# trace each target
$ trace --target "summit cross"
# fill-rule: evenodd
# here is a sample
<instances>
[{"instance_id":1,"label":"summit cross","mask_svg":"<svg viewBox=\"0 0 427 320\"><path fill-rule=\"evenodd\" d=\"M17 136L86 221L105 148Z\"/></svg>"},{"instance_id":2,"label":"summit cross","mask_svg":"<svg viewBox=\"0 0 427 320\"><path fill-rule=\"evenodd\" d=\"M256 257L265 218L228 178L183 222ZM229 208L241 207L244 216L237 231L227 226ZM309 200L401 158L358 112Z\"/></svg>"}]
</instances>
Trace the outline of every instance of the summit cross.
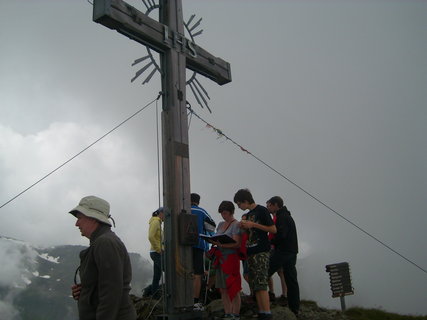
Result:
<instances>
[{"instance_id":1,"label":"summit cross","mask_svg":"<svg viewBox=\"0 0 427 320\"><path fill-rule=\"evenodd\" d=\"M192 247L188 245L182 245L179 240L179 217L186 213L191 213L190 198L190 180L188 126L186 103L186 68L198 73L222 85L231 81L231 75L230 64L220 58L214 56L184 36L184 27L181 0L159 0L159 22L153 19L122 0L94 0L93 7L93 20L130 38L160 53L160 64L162 87L162 140L163 162L163 203L166 210L165 223L165 260L166 312L169 319L191 319L193 300L192 261ZM143 1L152 4L154 0Z\"/></svg>"}]
</instances>

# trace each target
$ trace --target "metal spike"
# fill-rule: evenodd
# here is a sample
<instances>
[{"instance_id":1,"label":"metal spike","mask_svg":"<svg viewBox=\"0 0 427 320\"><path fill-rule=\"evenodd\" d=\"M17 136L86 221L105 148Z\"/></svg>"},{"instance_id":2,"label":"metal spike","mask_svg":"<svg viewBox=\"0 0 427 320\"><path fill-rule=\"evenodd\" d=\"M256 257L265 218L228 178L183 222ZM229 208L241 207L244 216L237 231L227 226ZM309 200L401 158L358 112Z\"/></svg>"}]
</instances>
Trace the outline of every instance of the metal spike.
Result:
<instances>
[{"instance_id":1,"label":"metal spike","mask_svg":"<svg viewBox=\"0 0 427 320\"><path fill-rule=\"evenodd\" d=\"M153 58L152 49L151 51L148 47L147 50L152 62L153 62L156 68L159 72L160 74L161 72L161 70L156 61L154 57Z\"/></svg>"},{"instance_id":2,"label":"metal spike","mask_svg":"<svg viewBox=\"0 0 427 320\"><path fill-rule=\"evenodd\" d=\"M201 84L195 76L194 80L199 86L203 91L209 100L210 100L209 94L208 93Z\"/></svg>"},{"instance_id":3,"label":"metal spike","mask_svg":"<svg viewBox=\"0 0 427 320\"><path fill-rule=\"evenodd\" d=\"M194 14L192 14L190 18L186 24L187 24L188 27L196 15Z\"/></svg>"},{"instance_id":4,"label":"metal spike","mask_svg":"<svg viewBox=\"0 0 427 320\"><path fill-rule=\"evenodd\" d=\"M153 65L153 61L150 61L149 63L142 68L137 72L136 73L134 77L134 78L131 79L131 83L132 82L137 78L146 70L152 65Z\"/></svg>"},{"instance_id":5,"label":"metal spike","mask_svg":"<svg viewBox=\"0 0 427 320\"><path fill-rule=\"evenodd\" d=\"M194 85L194 86L200 97L203 101L208 110L211 112L211 111L206 100L203 95L200 91L196 85Z\"/></svg>"},{"instance_id":6,"label":"metal spike","mask_svg":"<svg viewBox=\"0 0 427 320\"><path fill-rule=\"evenodd\" d=\"M189 80L187 82L186 80L186 85L191 85L189 84L193 82L196 75L196 72L193 72L193 73Z\"/></svg>"},{"instance_id":7,"label":"metal spike","mask_svg":"<svg viewBox=\"0 0 427 320\"><path fill-rule=\"evenodd\" d=\"M148 10L151 8L147 5L146 0L142 0L142 1Z\"/></svg>"},{"instance_id":8,"label":"metal spike","mask_svg":"<svg viewBox=\"0 0 427 320\"><path fill-rule=\"evenodd\" d=\"M157 70L156 68L154 69L153 69L147 78L146 78L142 84L144 85L145 84L149 82Z\"/></svg>"},{"instance_id":9,"label":"metal spike","mask_svg":"<svg viewBox=\"0 0 427 320\"><path fill-rule=\"evenodd\" d=\"M148 56L145 56L141 58L135 60L132 64L132 66L133 66L145 60L150 57L150 55L146 55Z\"/></svg>"},{"instance_id":10,"label":"metal spike","mask_svg":"<svg viewBox=\"0 0 427 320\"><path fill-rule=\"evenodd\" d=\"M201 107L204 108L199 99L193 87L193 85L191 81L189 84L191 91L192 89L193 94L196 99L196 100Z\"/></svg>"},{"instance_id":11,"label":"metal spike","mask_svg":"<svg viewBox=\"0 0 427 320\"><path fill-rule=\"evenodd\" d=\"M204 30L203 29L197 32L198 33L192 34L192 36L193 38L203 33Z\"/></svg>"},{"instance_id":12,"label":"metal spike","mask_svg":"<svg viewBox=\"0 0 427 320\"><path fill-rule=\"evenodd\" d=\"M200 25L200 24L202 20L202 18L201 18L191 27L193 28L189 29L190 32Z\"/></svg>"}]
</instances>

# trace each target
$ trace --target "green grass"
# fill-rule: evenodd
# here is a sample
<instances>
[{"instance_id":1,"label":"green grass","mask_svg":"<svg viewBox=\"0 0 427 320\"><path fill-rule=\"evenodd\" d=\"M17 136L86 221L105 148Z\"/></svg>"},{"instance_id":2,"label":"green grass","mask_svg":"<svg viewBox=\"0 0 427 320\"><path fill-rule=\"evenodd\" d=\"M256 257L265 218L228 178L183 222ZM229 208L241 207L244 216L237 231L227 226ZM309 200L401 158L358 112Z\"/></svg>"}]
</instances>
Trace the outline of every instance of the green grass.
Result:
<instances>
[{"instance_id":1,"label":"green grass","mask_svg":"<svg viewBox=\"0 0 427 320\"><path fill-rule=\"evenodd\" d=\"M347 310L346 309L345 314L349 319L354 320L427 320L427 316L412 316L400 315L383 311L375 309L351 308Z\"/></svg>"}]
</instances>

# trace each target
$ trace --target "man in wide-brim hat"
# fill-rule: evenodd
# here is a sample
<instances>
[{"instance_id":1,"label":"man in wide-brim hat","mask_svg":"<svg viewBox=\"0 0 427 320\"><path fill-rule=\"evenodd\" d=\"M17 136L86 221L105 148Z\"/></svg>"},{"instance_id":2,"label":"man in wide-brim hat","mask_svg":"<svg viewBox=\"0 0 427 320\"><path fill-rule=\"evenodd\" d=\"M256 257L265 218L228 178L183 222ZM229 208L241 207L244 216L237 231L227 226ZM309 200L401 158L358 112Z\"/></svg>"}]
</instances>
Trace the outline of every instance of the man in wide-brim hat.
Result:
<instances>
[{"instance_id":1,"label":"man in wide-brim hat","mask_svg":"<svg viewBox=\"0 0 427 320\"><path fill-rule=\"evenodd\" d=\"M106 319L117 320L136 320L136 313L129 296L130 286L132 274L130 260L126 247L111 229L110 216L110 206L108 202L96 196L88 196L81 199L78 205L69 212L77 218L76 224L82 235L90 240L90 247L80 252L80 264L79 268L81 283L75 283L72 287L73 298L78 301L79 319L84 320Z\"/></svg>"}]
</instances>

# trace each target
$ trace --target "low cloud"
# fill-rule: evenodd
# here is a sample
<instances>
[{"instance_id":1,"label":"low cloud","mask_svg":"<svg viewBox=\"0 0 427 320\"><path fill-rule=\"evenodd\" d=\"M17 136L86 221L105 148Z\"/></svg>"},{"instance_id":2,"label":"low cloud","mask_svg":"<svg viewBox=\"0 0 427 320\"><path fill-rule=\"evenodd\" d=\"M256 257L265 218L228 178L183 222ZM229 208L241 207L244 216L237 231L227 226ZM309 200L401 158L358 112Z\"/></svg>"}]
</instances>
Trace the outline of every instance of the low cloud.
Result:
<instances>
[{"instance_id":1,"label":"low cloud","mask_svg":"<svg viewBox=\"0 0 427 320\"><path fill-rule=\"evenodd\" d=\"M15 240L9 240L4 238L0 238L0 255L2 258L2 266L0 269L0 287L17 288L25 288L30 283L37 265L37 261L36 261L38 254L32 247L25 243Z\"/></svg>"},{"instance_id":2,"label":"low cloud","mask_svg":"<svg viewBox=\"0 0 427 320\"><path fill-rule=\"evenodd\" d=\"M5 300L0 300L0 318L3 319L18 320L20 319L19 314L19 312L14 308L13 303L10 302L8 296L7 296L3 299Z\"/></svg>"},{"instance_id":3,"label":"low cloud","mask_svg":"<svg viewBox=\"0 0 427 320\"><path fill-rule=\"evenodd\" d=\"M87 239L83 239L74 227L74 218L66 213L79 202L81 197L91 194L105 198L111 205L111 213L117 224L117 231L131 250L136 251L140 248L141 235L146 233L149 215L158 204L156 200L157 184L156 170L145 170L149 166L143 145L140 150L127 142L125 137L112 134L89 149L15 200L1 209L2 221L0 234L11 236L26 234L25 241L41 245L74 244L88 244ZM2 177L0 184L0 198L2 204L78 153L105 133L102 128L94 126L81 126L74 123L53 123L48 128L35 134L24 135L0 124L0 135L5 138L0 141L0 149L9 151L0 155L0 173ZM136 191L139 195L138 199L133 198Z\"/></svg>"},{"instance_id":4,"label":"low cloud","mask_svg":"<svg viewBox=\"0 0 427 320\"><path fill-rule=\"evenodd\" d=\"M37 261L36 261L38 254L31 246L23 242L15 240L3 238L0 238L0 255L2 258L2 266L0 269L0 288L5 288L0 292L7 292L4 296L0 294L0 319L5 319L18 320L20 319L18 310L14 307L14 300L17 295L30 284L37 266Z\"/></svg>"}]
</instances>

